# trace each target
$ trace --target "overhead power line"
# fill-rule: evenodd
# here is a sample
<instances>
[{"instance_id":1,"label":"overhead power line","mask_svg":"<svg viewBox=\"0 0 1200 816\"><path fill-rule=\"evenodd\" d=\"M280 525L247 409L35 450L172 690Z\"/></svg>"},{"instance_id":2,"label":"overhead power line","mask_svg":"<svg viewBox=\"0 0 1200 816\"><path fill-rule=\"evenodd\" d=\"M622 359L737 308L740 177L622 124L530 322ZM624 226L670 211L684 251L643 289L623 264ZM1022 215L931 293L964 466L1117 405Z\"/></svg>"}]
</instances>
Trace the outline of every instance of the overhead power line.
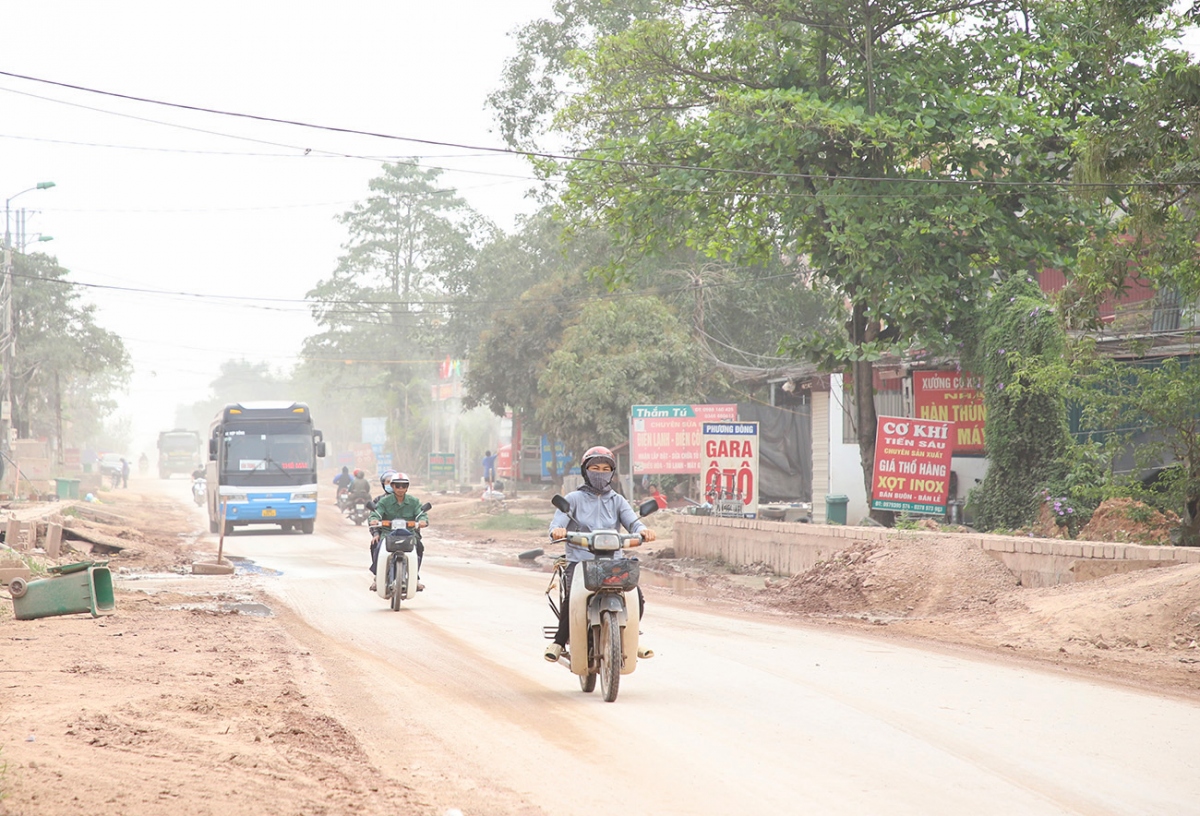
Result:
<instances>
[{"instance_id":1,"label":"overhead power line","mask_svg":"<svg viewBox=\"0 0 1200 816\"><path fill-rule=\"evenodd\" d=\"M1015 181L962 178L927 178L839 175L764 171L735 168L704 167L695 165L600 158L595 156L571 155L470 144L400 135L221 109L138 96L0 70L0 75L86 93L175 109L321 131L493 154L520 156L560 161L655 170L695 171L727 176L789 180L845 181L1009 188L1108 188L1116 186L1108 182L1080 183L1065 181ZM1117 187L1162 187L1163 182L1128 182ZM1198 182L1172 182L1173 186L1197 184Z\"/></svg>"},{"instance_id":2,"label":"overhead power line","mask_svg":"<svg viewBox=\"0 0 1200 816\"><path fill-rule=\"evenodd\" d=\"M467 299L460 300L442 299L397 301L389 300L352 300L333 298L288 298L201 293L178 290L166 290L77 281L14 272L12 277L53 284L149 295L219 301L241 302L250 305L259 303L299 305L305 307L301 311L324 304L336 307L370 307L391 308L395 307L416 308L443 307L454 308L487 306L492 307L507 306L524 302L554 302L564 300L560 297L533 298ZM649 292L627 290L573 300L600 300L644 296ZM657 287L653 293L666 294L694 291L698 286L689 283L673 287ZM699 288L711 288L749 285L745 279L702 283ZM795 273L782 273L752 278L751 283L797 278Z\"/></svg>"}]
</instances>

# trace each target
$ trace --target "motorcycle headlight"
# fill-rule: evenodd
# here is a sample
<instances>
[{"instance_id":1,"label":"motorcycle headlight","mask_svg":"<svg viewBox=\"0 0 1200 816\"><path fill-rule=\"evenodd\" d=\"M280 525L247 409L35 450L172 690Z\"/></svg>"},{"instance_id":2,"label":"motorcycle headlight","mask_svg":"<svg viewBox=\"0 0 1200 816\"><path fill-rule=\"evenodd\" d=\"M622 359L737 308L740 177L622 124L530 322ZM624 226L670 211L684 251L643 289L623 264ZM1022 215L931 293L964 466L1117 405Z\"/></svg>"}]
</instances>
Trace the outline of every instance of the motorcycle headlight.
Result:
<instances>
[{"instance_id":1,"label":"motorcycle headlight","mask_svg":"<svg viewBox=\"0 0 1200 816\"><path fill-rule=\"evenodd\" d=\"M317 494L314 492L305 492L301 493L295 493L291 496L293 501L313 501L317 499Z\"/></svg>"},{"instance_id":2,"label":"motorcycle headlight","mask_svg":"<svg viewBox=\"0 0 1200 816\"><path fill-rule=\"evenodd\" d=\"M593 536L592 549L600 551L614 551L620 549L620 536L616 533L598 533Z\"/></svg>"}]
</instances>

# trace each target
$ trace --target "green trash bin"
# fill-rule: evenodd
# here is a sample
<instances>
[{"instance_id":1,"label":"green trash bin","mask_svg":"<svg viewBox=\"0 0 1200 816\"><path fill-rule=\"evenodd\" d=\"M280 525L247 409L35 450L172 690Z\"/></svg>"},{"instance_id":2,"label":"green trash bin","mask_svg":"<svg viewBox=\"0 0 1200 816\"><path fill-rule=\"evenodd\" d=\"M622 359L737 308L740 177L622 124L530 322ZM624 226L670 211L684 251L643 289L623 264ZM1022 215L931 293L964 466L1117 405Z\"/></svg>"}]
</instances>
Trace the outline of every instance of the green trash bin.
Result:
<instances>
[{"instance_id":1,"label":"green trash bin","mask_svg":"<svg viewBox=\"0 0 1200 816\"><path fill-rule=\"evenodd\" d=\"M25 620L69 614L89 613L94 617L114 614L115 600L111 573L107 566L94 562L81 562L74 564L52 568L53 577L27 581L16 577L9 585L16 620Z\"/></svg>"},{"instance_id":2,"label":"green trash bin","mask_svg":"<svg viewBox=\"0 0 1200 816\"><path fill-rule=\"evenodd\" d=\"M58 499L79 499L80 479L56 478L56 494Z\"/></svg>"},{"instance_id":3,"label":"green trash bin","mask_svg":"<svg viewBox=\"0 0 1200 816\"><path fill-rule=\"evenodd\" d=\"M844 495L828 495L825 497L826 505L826 523L845 525L847 524L847 513L848 497Z\"/></svg>"}]
</instances>

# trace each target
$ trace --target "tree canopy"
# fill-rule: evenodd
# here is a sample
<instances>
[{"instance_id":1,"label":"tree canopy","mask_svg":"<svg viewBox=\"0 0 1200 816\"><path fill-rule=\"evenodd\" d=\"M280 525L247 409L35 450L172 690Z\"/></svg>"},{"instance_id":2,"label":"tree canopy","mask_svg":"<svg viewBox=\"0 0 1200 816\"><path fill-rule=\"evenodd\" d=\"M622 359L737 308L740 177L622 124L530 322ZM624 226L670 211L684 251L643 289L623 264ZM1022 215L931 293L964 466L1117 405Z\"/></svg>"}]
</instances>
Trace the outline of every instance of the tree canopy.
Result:
<instances>
[{"instance_id":1,"label":"tree canopy","mask_svg":"<svg viewBox=\"0 0 1200 816\"><path fill-rule=\"evenodd\" d=\"M672 0L655 3L582 1L556 4L556 19L527 26L496 105L514 142L535 137L544 124L574 158L538 165L563 179L563 206L571 222L608 230L623 252L610 271L615 281L628 274L629 259L686 246L712 258L752 265L780 257L806 258L816 281L845 299L844 332L793 337L795 354L852 372L861 460L869 493L876 423L871 374L873 360L912 349L952 350L958 326L970 320L995 278L1050 267L1072 272L1081 244L1112 229L1101 202L1072 188L1084 126L1128 114L1136 90L1154 70L1170 27L1159 7L1127 8L1128 24L1106 29L1090 12L1110 21L1114 6L1088 3L931 0L849 3L839 0ZM574 92L559 95L539 80L554 74ZM528 102L523 120L516 99Z\"/></svg>"},{"instance_id":2,"label":"tree canopy","mask_svg":"<svg viewBox=\"0 0 1200 816\"><path fill-rule=\"evenodd\" d=\"M41 436L59 439L59 445L91 443L102 431L104 418L115 409L114 391L127 382L130 371L130 359L120 336L97 325L94 305L84 303L68 278L69 272L53 258L44 254L14 255L14 318L15 352L13 379L13 425L22 437Z\"/></svg>"}]
</instances>

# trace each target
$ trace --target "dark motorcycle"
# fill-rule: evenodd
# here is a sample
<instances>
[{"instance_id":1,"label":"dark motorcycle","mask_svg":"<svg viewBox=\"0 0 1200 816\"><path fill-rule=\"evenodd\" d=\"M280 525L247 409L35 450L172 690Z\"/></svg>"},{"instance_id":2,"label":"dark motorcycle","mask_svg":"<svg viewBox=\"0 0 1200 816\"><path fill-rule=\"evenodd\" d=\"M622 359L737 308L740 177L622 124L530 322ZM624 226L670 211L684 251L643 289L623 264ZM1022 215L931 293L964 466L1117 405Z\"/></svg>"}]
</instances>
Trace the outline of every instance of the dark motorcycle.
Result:
<instances>
[{"instance_id":1,"label":"dark motorcycle","mask_svg":"<svg viewBox=\"0 0 1200 816\"><path fill-rule=\"evenodd\" d=\"M358 497L351 499L348 507L345 511L346 516L357 526L361 526L369 517L371 510L366 499Z\"/></svg>"}]
</instances>

